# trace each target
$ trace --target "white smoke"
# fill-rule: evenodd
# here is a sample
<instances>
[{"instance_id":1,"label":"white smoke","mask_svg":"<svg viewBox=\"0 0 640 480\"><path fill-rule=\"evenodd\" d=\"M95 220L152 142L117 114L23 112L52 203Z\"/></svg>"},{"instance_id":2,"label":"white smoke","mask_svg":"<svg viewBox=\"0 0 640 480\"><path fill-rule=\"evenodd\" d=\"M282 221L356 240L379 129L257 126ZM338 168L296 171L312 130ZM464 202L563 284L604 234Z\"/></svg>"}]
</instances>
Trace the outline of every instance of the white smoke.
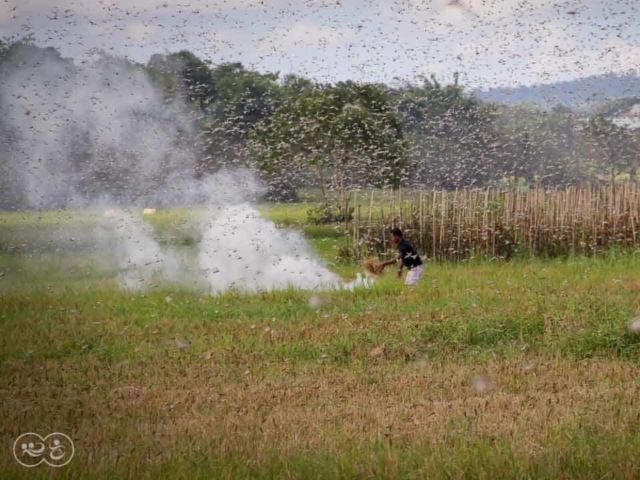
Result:
<instances>
[{"instance_id":1,"label":"white smoke","mask_svg":"<svg viewBox=\"0 0 640 480\"><path fill-rule=\"evenodd\" d=\"M160 245L153 237L152 229L140 216L139 211L125 210L109 210L109 215L97 225L96 233L96 244L103 248L105 247L116 263L118 271L117 279L121 288L131 291L146 290L156 281L160 282L168 280L172 282L180 282L185 267L184 263L176 253L168 249L162 249Z\"/></svg>"},{"instance_id":2,"label":"white smoke","mask_svg":"<svg viewBox=\"0 0 640 480\"><path fill-rule=\"evenodd\" d=\"M325 267L315 258L305 238L297 232L278 229L274 223L265 219L248 203L223 207L211 212L211 218L202 224L203 232L199 256L199 263L214 293L232 288L249 291L279 289L293 287L304 289L314 289L330 287L339 283L340 278Z\"/></svg>"},{"instance_id":3,"label":"white smoke","mask_svg":"<svg viewBox=\"0 0 640 480\"><path fill-rule=\"evenodd\" d=\"M3 169L11 180L0 182L15 184L20 204L33 208L85 207L95 204L97 198L109 197L117 203L134 203L148 195L172 172L192 168L194 161L194 153L183 145L192 132L192 124L183 102L168 100L160 87L152 82L146 71L120 59L99 55L91 62L79 65L62 58L50 49L40 49L28 45L20 47L14 55L0 65L0 110L9 133L2 143L10 148L3 155Z\"/></svg>"},{"instance_id":4,"label":"white smoke","mask_svg":"<svg viewBox=\"0 0 640 480\"><path fill-rule=\"evenodd\" d=\"M136 212L112 211L110 220L101 227L103 233L116 239L114 251L120 270L118 280L124 290L143 290L163 281L183 284L187 283L205 285L209 292L215 294L232 289L245 292L266 291L290 288L309 290L369 287L373 282L359 277L352 283L343 283L339 276L330 271L314 254L306 238L297 231L280 229L271 221L262 217L249 200L261 192L260 184L249 171L219 172L191 184L185 190L195 198L206 197L205 208L198 204L199 219L198 226L200 239L196 265L191 265L169 248L162 248L152 235L152 231Z\"/></svg>"},{"instance_id":5,"label":"white smoke","mask_svg":"<svg viewBox=\"0 0 640 480\"><path fill-rule=\"evenodd\" d=\"M330 271L314 254L308 241L300 232L278 228L273 222L262 217L251 201L266 190L249 171L220 172L198 183L199 195L206 195L208 208L202 213L200 225L201 238L198 261L201 272L213 293L234 289L242 291L265 291L277 289L295 288L309 290L367 287L373 283L360 277L353 282L344 285L339 276Z\"/></svg>"},{"instance_id":6,"label":"white smoke","mask_svg":"<svg viewBox=\"0 0 640 480\"><path fill-rule=\"evenodd\" d=\"M301 233L277 228L274 223L262 217L252 205L265 189L249 171L223 172L196 180L193 167L196 155L185 143L183 136L191 130L187 107L178 100L167 101L160 87L150 80L146 72L116 59L100 57L92 64L77 65L45 50L25 46L24 51L13 60L2 64L0 71L0 106L11 131L10 151L6 155L1 171L10 172L12 189L19 192L19 204L33 208L61 207L111 209L110 215L101 219L92 236L83 234L95 243L93 251L104 257L111 268L116 268L119 285L125 290L144 290L164 282L205 286L212 294L231 289L245 291L261 291L293 287L303 289L346 288L367 284L361 279L346 285L314 256L311 246ZM141 206L176 205L197 205L200 242L195 262L190 262L173 247L161 245L154 237L153 229L140 216Z\"/></svg>"}]
</instances>

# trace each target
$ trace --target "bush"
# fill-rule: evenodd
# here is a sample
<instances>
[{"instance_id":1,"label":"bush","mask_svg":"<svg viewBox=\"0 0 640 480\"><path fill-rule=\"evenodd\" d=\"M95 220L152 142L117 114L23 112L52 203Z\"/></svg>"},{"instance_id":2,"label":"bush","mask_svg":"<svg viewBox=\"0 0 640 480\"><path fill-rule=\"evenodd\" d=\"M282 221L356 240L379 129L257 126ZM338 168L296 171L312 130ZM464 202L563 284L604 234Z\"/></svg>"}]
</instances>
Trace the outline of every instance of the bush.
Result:
<instances>
[{"instance_id":1,"label":"bush","mask_svg":"<svg viewBox=\"0 0 640 480\"><path fill-rule=\"evenodd\" d=\"M344 208L326 203L314 208L308 209L307 214L308 222L312 224L318 225L343 222L346 220L351 221L353 218L354 207L349 207L346 214L346 219L345 217Z\"/></svg>"},{"instance_id":2,"label":"bush","mask_svg":"<svg viewBox=\"0 0 640 480\"><path fill-rule=\"evenodd\" d=\"M272 179L268 185L268 189L266 194L266 198L268 201L282 203L295 203L299 201L297 190L290 182L284 181L280 181L277 179Z\"/></svg>"}]
</instances>

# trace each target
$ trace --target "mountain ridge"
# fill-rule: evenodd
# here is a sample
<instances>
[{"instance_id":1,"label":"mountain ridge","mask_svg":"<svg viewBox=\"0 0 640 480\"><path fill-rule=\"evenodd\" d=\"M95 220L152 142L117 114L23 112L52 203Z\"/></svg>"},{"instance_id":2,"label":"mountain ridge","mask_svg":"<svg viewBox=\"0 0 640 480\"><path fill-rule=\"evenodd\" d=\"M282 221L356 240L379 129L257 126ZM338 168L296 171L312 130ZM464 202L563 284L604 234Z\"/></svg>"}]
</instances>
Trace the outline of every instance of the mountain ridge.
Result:
<instances>
[{"instance_id":1,"label":"mountain ridge","mask_svg":"<svg viewBox=\"0 0 640 480\"><path fill-rule=\"evenodd\" d=\"M625 74L608 74L586 77L574 80L528 86L508 87L498 87L486 89L475 89L470 92L483 101L509 105L522 104L531 104L541 108L549 109L559 105L578 109L591 110L601 106L609 101L623 98L640 96L640 71L633 70Z\"/></svg>"}]
</instances>

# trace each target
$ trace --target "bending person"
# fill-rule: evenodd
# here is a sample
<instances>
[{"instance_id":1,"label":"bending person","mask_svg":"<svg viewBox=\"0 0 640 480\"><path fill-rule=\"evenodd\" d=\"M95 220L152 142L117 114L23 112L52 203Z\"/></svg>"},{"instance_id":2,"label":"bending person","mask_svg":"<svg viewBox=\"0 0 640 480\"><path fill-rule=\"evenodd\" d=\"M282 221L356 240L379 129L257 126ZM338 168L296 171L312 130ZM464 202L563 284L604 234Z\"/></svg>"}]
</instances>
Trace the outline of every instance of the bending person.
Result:
<instances>
[{"instance_id":1,"label":"bending person","mask_svg":"<svg viewBox=\"0 0 640 480\"><path fill-rule=\"evenodd\" d=\"M391 231L393 242L398 246L398 256L395 258L381 264L386 267L395 263L400 262L398 272L398 278L402 277L403 268L405 267L409 270L404 283L408 286L414 286L418 283L422 276L424 268L422 261L414 246L407 240L403 237L403 233L399 228L395 228Z\"/></svg>"}]
</instances>

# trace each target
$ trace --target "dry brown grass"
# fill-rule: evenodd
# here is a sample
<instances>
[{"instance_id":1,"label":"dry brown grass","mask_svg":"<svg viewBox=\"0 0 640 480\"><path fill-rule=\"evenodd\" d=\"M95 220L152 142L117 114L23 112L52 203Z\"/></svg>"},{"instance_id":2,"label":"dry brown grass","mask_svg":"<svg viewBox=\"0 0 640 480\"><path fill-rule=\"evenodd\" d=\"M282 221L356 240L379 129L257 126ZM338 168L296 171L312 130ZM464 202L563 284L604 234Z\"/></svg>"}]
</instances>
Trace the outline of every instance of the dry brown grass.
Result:
<instances>
[{"instance_id":1,"label":"dry brown grass","mask_svg":"<svg viewBox=\"0 0 640 480\"><path fill-rule=\"evenodd\" d=\"M615 261L586 259L550 262L489 263L469 266L430 265L424 280L414 289L406 289L396 278L382 277L372 289L352 292L277 292L246 295L230 293L216 297L185 291L149 291L143 295L96 287L85 290L23 290L0 299L0 442L7 446L24 431L68 433L76 443L77 457L56 475L69 478L252 478L493 478L497 471L507 478L639 478L636 456L640 446L637 368L640 337L628 331L629 320L640 312L637 277L640 259L625 257ZM34 473L20 468L6 448L0 458L3 478L26 477ZM45 478L52 473L42 467L34 472ZM492 386L480 393L477 383Z\"/></svg>"},{"instance_id":2,"label":"dry brown grass","mask_svg":"<svg viewBox=\"0 0 640 480\"><path fill-rule=\"evenodd\" d=\"M267 375L255 375L251 365L220 365L214 357L190 364L165 362L147 367L118 364L107 367L89 359L81 364L72 361L50 362L43 366L13 361L2 365L2 440L6 445L23 431L56 429L71 434L79 451L75 467L85 471L105 471L116 466L131 475L140 476L149 467L203 451L220 457L232 453L259 465L267 452L285 458L308 452L328 452L335 456L351 445L381 441L410 448L426 443L436 446L449 444L453 438L481 438L507 439L520 455L533 457L557 443L556 434L574 430L585 424L615 433L615 428L638 424L640 390L636 367L623 362L595 360L578 362L544 357L484 362L475 366L459 362L433 363L419 359L400 369L388 369L383 358L372 360L364 377L342 368L322 364L302 372L279 365ZM497 387L491 392L479 395L470 384L478 373L487 376ZM4 457L2 470L12 467L10 458Z\"/></svg>"},{"instance_id":3,"label":"dry brown grass","mask_svg":"<svg viewBox=\"0 0 640 480\"><path fill-rule=\"evenodd\" d=\"M361 264L363 269L367 272L375 276L382 275L384 272L384 266L377 257L368 257L363 260Z\"/></svg>"}]
</instances>

